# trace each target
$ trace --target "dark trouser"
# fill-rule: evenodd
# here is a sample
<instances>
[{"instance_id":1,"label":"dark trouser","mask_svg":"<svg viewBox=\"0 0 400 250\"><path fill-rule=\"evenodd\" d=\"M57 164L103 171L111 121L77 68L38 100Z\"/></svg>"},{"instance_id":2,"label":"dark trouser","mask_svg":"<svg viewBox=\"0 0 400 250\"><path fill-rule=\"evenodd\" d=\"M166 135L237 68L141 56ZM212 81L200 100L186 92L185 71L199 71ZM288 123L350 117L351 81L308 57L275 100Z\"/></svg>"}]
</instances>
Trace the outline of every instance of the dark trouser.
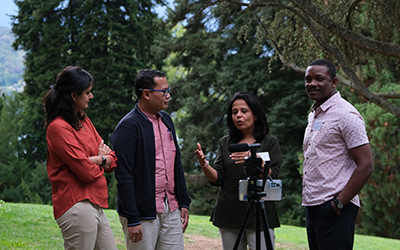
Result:
<instances>
[{"instance_id":1,"label":"dark trouser","mask_svg":"<svg viewBox=\"0 0 400 250\"><path fill-rule=\"evenodd\" d=\"M351 203L346 204L339 215L334 212L330 201L323 204L315 206L309 206L305 207L306 217L306 222L308 241L310 250L349 250L353 248L355 223L359 208L355 205Z\"/></svg>"}]
</instances>

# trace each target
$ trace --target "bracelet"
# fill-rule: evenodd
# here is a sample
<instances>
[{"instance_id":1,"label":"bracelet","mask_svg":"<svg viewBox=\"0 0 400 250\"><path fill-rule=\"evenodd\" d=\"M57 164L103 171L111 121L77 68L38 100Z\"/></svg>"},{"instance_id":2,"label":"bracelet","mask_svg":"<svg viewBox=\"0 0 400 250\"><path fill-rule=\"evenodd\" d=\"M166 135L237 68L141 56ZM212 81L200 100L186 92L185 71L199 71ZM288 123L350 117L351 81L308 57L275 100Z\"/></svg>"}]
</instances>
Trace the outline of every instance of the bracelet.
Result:
<instances>
[{"instance_id":1,"label":"bracelet","mask_svg":"<svg viewBox=\"0 0 400 250\"><path fill-rule=\"evenodd\" d=\"M204 169L208 166L209 166L209 163L208 163L203 167L202 165L201 168Z\"/></svg>"}]
</instances>

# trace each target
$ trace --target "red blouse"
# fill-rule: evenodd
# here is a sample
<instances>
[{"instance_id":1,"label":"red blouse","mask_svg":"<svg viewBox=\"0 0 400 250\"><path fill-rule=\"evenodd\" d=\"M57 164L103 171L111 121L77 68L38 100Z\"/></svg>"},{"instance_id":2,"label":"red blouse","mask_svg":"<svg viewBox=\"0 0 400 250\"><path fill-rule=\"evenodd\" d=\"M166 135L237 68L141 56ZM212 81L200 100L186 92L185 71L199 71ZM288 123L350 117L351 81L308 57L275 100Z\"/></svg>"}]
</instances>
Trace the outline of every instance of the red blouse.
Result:
<instances>
[{"instance_id":1,"label":"red blouse","mask_svg":"<svg viewBox=\"0 0 400 250\"><path fill-rule=\"evenodd\" d=\"M58 218L77 202L87 199L103 208L108 208L108 197L107 182L104 175L104 169L90 161L88 157L98 155L98 148L102 140L88 117L82 122L84 128L77 131L62 118L58 117L49 124L46 132L48 150L47 161L47 172L52 188L52 195L54 218ZM111 157L111 165L107 172L113 172L117 165L117 159L114 151L107 155Z\"/></svg>"}]
</instances>

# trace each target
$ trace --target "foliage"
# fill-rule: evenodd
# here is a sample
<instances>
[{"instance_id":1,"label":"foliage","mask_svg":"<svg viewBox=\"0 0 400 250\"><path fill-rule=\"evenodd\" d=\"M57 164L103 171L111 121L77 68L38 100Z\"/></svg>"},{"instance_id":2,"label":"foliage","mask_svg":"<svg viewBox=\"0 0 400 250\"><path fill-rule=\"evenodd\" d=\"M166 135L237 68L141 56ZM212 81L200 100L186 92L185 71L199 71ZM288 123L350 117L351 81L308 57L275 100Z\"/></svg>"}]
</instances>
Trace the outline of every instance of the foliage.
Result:
<instances>
[{"instance_id":1,"label":"foliage","mask_svg":"<svg viewBox=\"0 0 400 250\"><path fill-rule=\"evenodd\" d=\"M399 140L399 135L400 119L392 114L383 112L378 106L367 103L363 103L356 105L365 119L371 147L373 152L375 171L362 191L361 197L362 203L362 214L359 228L359 232L371 235L375 235L400 239L400 226L398 223L400 216L398 208L400 204L400 180L398 159L400 159ZM400 86L389 83L393 81L393 74L386 72L377 78L371 88L382 88L383 91L400 91ZM369 77L377 77L376 72L371 68L365 69ZM360 97L348 94L349 97L355 99Z\"/></svg>"},{"instance_id":2,"label":"foliage","mask_svg":"<svg viewBox=\"0 0 400 250\"><path fill-rule=\"evenodd\" d=\"M374 153L374 164L375 170L362 192L363 211L362 216L362 232L369 235L375 235L400 239L400 226L398 222L400 219L399 209L400 203L400 177L398 160L400 159L399 140L399 135L400 119L391 114L383 113L378 107L366 104L361 107L364 117L368 123L367 126L369 133L371 146Z\"/></svg>"},{"instance_id":3,"label":"foliage","mask_svg":"<svg viewBox=\"0 0 400 250\"><path fill-rule=\"evenodd\" d=\"M399 102L390 98L399 98L398 48L400 3L396 1L322 1L290 0L242 2L227 0L214 2L201 0L193 1L175 0L175 10L169 10L168 26L164 26L150 10L154 4L149 1L117 1L60 0L38 1L16 1L20 12L14 17L13 32L17 39L12 47L26 51L24 79L27 85L22 96L1 97L0 144L2 159L0 163L0 198L7 201L49 203L51 193L45 170L46 148L41 99L54 82L56 74L66 65L78 65L92 73L95 79L93 99L87 112L100 134L107 143L116 123L133 107L133 81L137 70L146 67L160 68L165 63L164 70L172 87L172 97L168 111L172 113L178 131L184 167L188 175L188 188L193 200L191 212L210 215L216 195L216 188L197 180L196 174L202 174L195 155L196 143L200 142L211 163L214 159L219 140L225 133L226 110L230 97L239 90L249 91L257 95L263 104L271 127L271 133L277 136L281 145L283 161L280 175L286 196L278 205L281 223L304 226L304 213L301 205L301 176L297 168L307 115L311 102L305 94L302 81L303 74L282 69L281 63L300 72L312 60L323 57L337 63L341 84L339 92L360 110L366 122L374 157L375 172L361 193L363 208L356 228L360 233L399 238L398 216L399 194L398 152ZM110 206L115 207L115 179L108 173ZM0 27L0 37L8 42L9 37Z\"/></svg>"},{"instance_id":4,"label":"foliage","mask_svg":"<svg viewBox=\"0 0 400 250\"><path fill-rule=\"evenodd\" d=\"M298 155L302 153L302 143L304 134L304 130L307 124L307 114L312 102L305 93L304 86L304 82L300 81L293 82L292 78L297 79L301 77L288 75L286 71L282 71L275 80L268 82L270 95L275 97L275 101L271 104L270 113L268 117L271 122L271 129L278 138L281 146L283 160L279 177L283 182L283 188L285 196L281 202L277 203L278 212L281 223L300 226L305 226L305 220L304 209L301 205L302 180L301 175L303 173L298 171ZM275 72L280 72L276 68Z\"/></svg>"},{"instance_id":5,"label":"foliage","mask_svg":"<svg viewBox=\"0 0 400 250\"><path fill-rule=\"evenodd\" d=\"M204 175L198 174L186 174L185 177L187 185L188 190L190 194L192 201L190 205L190 213L198 215L211 215L215 204L215 199L218 192L218 188L213 186L209 185L208 181Z\"/></svg>"},{"instance_id":6,"label":"foliage","mask_svg":"<svg viewBox=\"0 0 400 250\"><path fill-rule=\"evenodd\" d=\"M251 26L245 35L241 33L241 28L246 22L249 16L236 14L221 20L212 19L205 13L185 26L181 23L185 16L194 15L202 6L197 6L189 11L184 0L175 6L175 11L171 12L167 21L171 24L179 23L174 28L175 32L170 40L159 40L158 46L153 46L152 50L157 50L161 55L171 53L169 60L170 65L168 69L172 68L180 73L170 76L170 82L172 86L172 103L169 108L174 114L182 151L182 159L186 172L203 175L194 152L197 148L196 143L200 143L210 162L214 161L220 138L226 134L226 115L228 103L233 94L238 91L248 91L258 96L266 112L271 129L271 133L278 137L282 148L283 160L280 176L284 183L286 198L289 202L282 201L278 206L282 221L292 223L296 225L304 225L304 212L299 203L291 202L294 200L298 201L301 195L301 177L297 169L297 154L300 150L305 126L307 121L306 116L311 103L305 92L303 83L299 80L303 76L292 71L281 70L281 64L276 62L271 64L269 56L270 48L266 47L260 52L255 51L254 47L257 41L255 23ZM194 200L190 207L200 214L211 214L212 209L205 209L214 205L216 196L216 189L211 187L208 183L197 182L193 185L189 178L188 187L190 194ZM219 8L214 8L212 12L219 12Z\"/></svg>"},{"instance_id":7,"label":"foliage","mask_svg":"<svg viewBox=\"0 0 400 250\"><path fill-rule=\"evenodd\" d=\"M2 136L2 140L0 140L0 147L2 155L2 159L0 165L0 198L7 201L18 202L32 202L41 204L48 203L51 199L51 191L46 172L46 167L42 164L38 162L34 162L33 164L29 161L31 152L31 146L27 140L29 136L33 131L33 123L31 115L32 109L28 99L22 99L21 94L16 93L11 96L4 96L0 99L2 103L2 107L0 117L0 133Z\"/></svg>"},{"instance_id":8,"label":"foliage","mask_svg":"<svg viewBox=\"0 0 400 250\"><path fill-rule=\"evenodd\" d=\"M63 241L60 230L52 215L52 207L48 205L25 204L5 203L0 200L0 223L2 226L0 232L0 249L63 249ZM283 225L275 230L276 238L276 249L280 250L287 249L307 249L306 228ZM218 229L209 222L208 216L200 216L191 214L189 220L189 225L184 235L185 249L189 248L187 244L193 245L194 243L190 239L190 235L203 236L212 239L219 239ZM398 249L399 240L388 239L377 237L359 235L355 235L354 250L362 250L379 249L392 250ZM117 214L115 210L108 209L104 211L110 224L118 249L126 249L124 235Z\"/></svg>"},{"instance_id":9,"label":"foliage","mask_svg":"<svg viewBox=\"0 0 400 250\"><path fill-rule=\"evenodd\" d=\"M339 72L338 76L341 84L340 90L353 104L362 103L360 107L368 125L375 162L376 170L370 182L374 184L372 189L368 184L364 191L370 196L370 192L375 191L372 200L377 202L389 198L383 194L390 195L390 199L378 208L365 208L358 224L358 230L368 233L393 237L398 237L397 228L395 224L397 217L392 211L398 202L398 186L397 160L397 133L387 128L396 128L397 120L393 117L400 117L400 103L395 100L400 98L398 64L400 56L399 37L399 11L400 5L399 1L348 1L302 0L256 1L251 2L230 0L216 1L207 1L200 0L189 2L185 8L195 14L186 20L188 28L213 20L217 23L216 28L221 34L226 34L234 30L239 31L236 36L244 44L256 39L252 46L258 53L269 51L271 58L268 63L270 71L273 72L274 60L278 59L286 66L304 74L304 69L310 61L320 58L325 58L335 63ZM299 122L306 122L306 117L300 108L296 110L291 109L300 104L311 103L299 98L305 95L294 94L282 99L292 104L289 109L275 101L268 116L276 127L272 130L278 137L281 142L285 140L293 147L283 146L284 160L293 164L288 173L282 172L281 177L290 184L284 187L294 190L301 188L298 174L293 167L299 161L295 158L301 151L299 142L300 134L290 138L293 132L289 129L280 135L278 128L285 129L292 124L299 125L286 120L285 116L296 114ZM280 216L289 222L304 223L303 218L296 216L300 211L299 207L295 206L290 209L283 210L285 214ZM298 197L287 197L279 205L286 206L299 202ZM226 21L236 16L243 21L228 25ZM383 218L378 227L369 218ZM267 87L270 92L275 94L280 93L271 91L272 84L268 82ZM245 63L249 60L242 60L241 69L245 68ZM364 203L372 203L366 199ZM299 134L305 131L297 130Z\"/></svg>"},{"instance_id":10,"label":"foliage","mask_svg":"<svg viewBox=\"0 0 400 250\"><path fill-rule=\"evenodd\" d=\"M163 58L155 60L149 49L157 35L168 35L152 9L155 3L149 0L130 1L126 0L107 1L67 0L32 1L26 0L15 2L19 9L17 15L12 17L12 30L16 37L13 48L26 51L24 79L26 83L23 95L27 100L31 113L32 129L29 134L24 135L27 142L28 161L29 169L35 169L35 161L43 165L46 160L46 148L43 112L41 102L44 95L53 85L57 75L65 66L74 65L82 67L94 76L93 92L94 96L86 111L101 136L109 144L111 134L120 119L133 108L134 79L138 70L142 68L161 67ZM111 182L112 175L107 175L107 180ZM50 201L42 197L44 202Z\"/></svg>"},{"instance_id":11,"label":"foliage","mask_svg":"<svg viewBox=\"0 0 400 250\"><path fill-rule=\"evenodd\" d=\"M400 19L398 13L400 9L400 4L397 0L383 1L363 1L357 0L353 1L297 0L262 1L257 0L252 2L231 0L213 1L198 0L189 3L188 9L197 9L200 4L207 13L213 13L214 18L223 19L235 12L239 12L243 16L247 15L248 19L241 27L241 36L246 34L252 27L252 21L257 22L258 50L269 44L274 50L274 59L279 59L287 66L302 73L309 62L319 58L325 58L332 61L340 67L341 71L347 77L340 77L341 82L352 88L371 102L400 118L400 107L388 100L392 98L400 99L400 92L373 92L368 89L368 84L363 82L363 72L361 68L366 65L372 65L380 74L382 69L387 69L399 63L400 55L399 36L400 30L399 25ZM201 18L201 14L197 14L189 23L195 23L197 18ZM217 5L223 12L213 12L212 9Z\"/></svg>"}]
</instances>

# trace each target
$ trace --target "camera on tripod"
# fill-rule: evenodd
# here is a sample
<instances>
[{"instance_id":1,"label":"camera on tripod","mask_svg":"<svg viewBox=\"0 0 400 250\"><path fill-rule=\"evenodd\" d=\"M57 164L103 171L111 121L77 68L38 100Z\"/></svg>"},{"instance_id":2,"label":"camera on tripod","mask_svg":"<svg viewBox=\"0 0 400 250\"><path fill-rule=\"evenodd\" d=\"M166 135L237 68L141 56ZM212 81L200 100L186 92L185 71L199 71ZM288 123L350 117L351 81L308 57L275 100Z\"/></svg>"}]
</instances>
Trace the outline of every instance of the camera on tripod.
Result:
<instances>
[{"instance_id":1,"label":"camera on tripod","mask_svg":"<svg viewBox=\"0 0 400 250\"><path fill-rule=\"evenodd\" d=\"M271 201L280 201L282 197L282 181L280 180L276 180L268 179L266 183L264 189L265 194L267 195L261 198L262 200ZM249 193L248 192L248 185L249 180L240 180L239 183L239 200L242 201L247 201ZM258 179L255 184L258 187L256 188L260 187L262 191L263 180L259 179Z\"/></svg>"},{"instance_id":2,"label":"camera on tripod","mask_svg":"<svg viewBox=\"0 0 400 250\"><path fill-rule=\"evenodd\" d=\"M261 145L258 143L252 144L243 143L239 144L230 144L228 150L231 152L241 152L250 150L251 154L250 156L245 158L244 169L245 174L248 176L247 180L239 180L239 201L247 201L250 199L259 199L269 201L280 201L282 197L282 181L272 179L269 175L264 177L265 180L259 179L259 175L263 173L264 171L269 172L269 161L270 163L269 153L267 152L258 153L262 158L258 157L256 150ZM262 168L262 159L265 163L264 170Z\"/></svg>"}]
</instances>

